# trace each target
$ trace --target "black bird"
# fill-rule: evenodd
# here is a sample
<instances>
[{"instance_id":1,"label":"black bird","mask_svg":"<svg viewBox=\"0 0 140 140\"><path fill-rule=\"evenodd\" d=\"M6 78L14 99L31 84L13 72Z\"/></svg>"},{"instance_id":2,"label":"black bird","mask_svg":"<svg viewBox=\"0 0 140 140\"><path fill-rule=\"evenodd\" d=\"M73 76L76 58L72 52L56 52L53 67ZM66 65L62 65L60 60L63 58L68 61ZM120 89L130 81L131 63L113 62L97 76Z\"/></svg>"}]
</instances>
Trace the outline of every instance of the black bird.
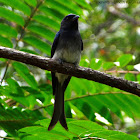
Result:
<instances>
[{"instance_id":1,"label":"black bird","mask_svg":"<svg viewBox=\"0 0 140 140\"><path fill-rule=\"evenodd\" d=\"M59 32L57 32L57 33L54 40L51 51L51 58L56 60L60 62L61 64L64 62L71 63L75 65L76 66L79 64L81 56L81 52L83 49L83 44L78 28L78 20L79 16L74 14L70 14L66 16L65 16L61 23L61 26ZM48 130L49 130L53 129L57 122L59 121L62 126L67 130L68 130L65 114L64 107L64 93L71 78L71 76L66 75L59 73L55 72L57 73L52 72L51 74L52 76L52 80L53 94L55 97L54 110L52 119L48 128Z\"/></svg>"}]
</instances>

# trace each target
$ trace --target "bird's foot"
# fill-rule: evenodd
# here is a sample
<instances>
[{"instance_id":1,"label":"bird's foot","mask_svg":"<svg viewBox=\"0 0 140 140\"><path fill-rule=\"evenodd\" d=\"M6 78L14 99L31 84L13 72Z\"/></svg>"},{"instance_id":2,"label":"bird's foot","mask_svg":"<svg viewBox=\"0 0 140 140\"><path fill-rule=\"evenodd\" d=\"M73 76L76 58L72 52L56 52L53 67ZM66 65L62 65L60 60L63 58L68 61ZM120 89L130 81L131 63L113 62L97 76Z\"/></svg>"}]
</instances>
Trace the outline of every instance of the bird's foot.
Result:
<instances>
[{"instance_id":1,"label":"bird's foot","mask_svg":"<svg viewBox=\"0 0 140 140\"><path fill-rule=\"evenodd\" d=\"M76 63L72 63L75 68L77 68L79 65L75 62Z\"/></svg>"}]
</instances>

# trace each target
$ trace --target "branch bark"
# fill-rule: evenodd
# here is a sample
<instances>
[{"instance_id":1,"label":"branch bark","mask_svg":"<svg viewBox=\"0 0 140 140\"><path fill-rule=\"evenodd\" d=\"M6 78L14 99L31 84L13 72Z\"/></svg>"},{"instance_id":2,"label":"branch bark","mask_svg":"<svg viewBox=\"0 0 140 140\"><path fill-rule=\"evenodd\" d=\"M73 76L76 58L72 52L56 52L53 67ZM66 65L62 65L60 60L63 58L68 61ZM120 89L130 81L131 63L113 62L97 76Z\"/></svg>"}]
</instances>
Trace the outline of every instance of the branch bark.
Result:
<instances>
[{"instance_id":1,"label":"branch bark","mask_svg":"<svg viewBox=\"0 0 140 140\"><path fill-rule=\"evenodd\" d=\"M38 56L36 55L23 52L8 48L4 47L0 47L0 58L5 58L21 62L23 63L32 65L38 67L42 69L65 74L73 76L80 78L84 78L85 79L90 80L104 84L120 89L133 94L136 95L140 96L140 84L138 84L134 82L122 79L122 78L112 76L112 75L105 74L105 73L90 69L91 68L79 67L75 67L74 65L66 63L62 64L58 64L60 63L56 61L49 58Z\"/></svg>"}]
</instances>

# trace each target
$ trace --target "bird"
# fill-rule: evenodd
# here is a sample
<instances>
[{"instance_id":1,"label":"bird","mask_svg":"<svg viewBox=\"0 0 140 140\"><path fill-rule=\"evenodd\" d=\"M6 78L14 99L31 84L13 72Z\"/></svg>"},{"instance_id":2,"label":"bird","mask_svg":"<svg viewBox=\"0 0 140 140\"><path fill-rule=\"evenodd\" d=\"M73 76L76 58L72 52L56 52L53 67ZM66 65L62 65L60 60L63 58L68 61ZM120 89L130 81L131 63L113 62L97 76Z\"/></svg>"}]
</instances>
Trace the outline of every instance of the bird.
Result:
<instances>
[{"instance_id":1,"label":"bird","mask_svg":"<svg viewBox=\"0 0 140 140\"><path fill-rule=\"evenodd\" d=\"M74 66L78 66L81 58L81 53L83 49L83 43L78 27L78 21L79 15L74 14L70 14L66 16L65 16L61 22L60 30L57 32L52 45L51 52L51 59L58 61L61 64L63 64L63 62L67 63L74 64ZM71 77L72 76L70 76L56 72L51 72L52 80L53 96L54 94L55 98L53 114L51 121L48 128L49 131L53 129L57 122L59 121L63 128L65 128L68 132L68 127L67 125L65 113L64 108L64 93L70 81Z\"/></svg>"}]
</instances>

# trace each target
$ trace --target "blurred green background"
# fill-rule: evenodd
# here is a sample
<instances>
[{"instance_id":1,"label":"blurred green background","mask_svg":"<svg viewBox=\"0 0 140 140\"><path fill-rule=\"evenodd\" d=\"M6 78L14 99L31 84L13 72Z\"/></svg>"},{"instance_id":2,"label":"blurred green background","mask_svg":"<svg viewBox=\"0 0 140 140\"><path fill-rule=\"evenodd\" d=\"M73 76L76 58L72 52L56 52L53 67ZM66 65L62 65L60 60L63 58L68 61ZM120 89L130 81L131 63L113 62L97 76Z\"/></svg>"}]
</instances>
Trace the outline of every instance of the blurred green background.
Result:
<instances>
[{"instance_id":1,"label":"blurred green background","mask_svg":"<svg viewBox=\"0 0 140 140\"><path fill-rule=\"evenodd\" d=\"M140 83L140 28L140 0L129 1L119 0L53 0L0 0L0 46L12 48L22 51L46 57L50 57L51 47L55 35L59 30L61 21L66 15L71 13L80 15L79 22L79 28L84 44L80 66L87 67L107 73L115 76L124 78L135 82ZM57 133L61 136L70 135L74 140L74 136L71 133L63 132L63 134L59 132L62 128L58 123L58 128L50 133L43 129L48 126L49 122L41 122L34 124L37 120L51 118L53 110L53 99L51 81L51 75L49 71L45 71L35 67L12 61L6 59L0 58L0 80L1 84L0 89L0 137L6 137L3 139L35 139L35 134L38 134L37 138L42 140L47 138L50 134L49 140L55 135L55 139L60 139L55 134ZM85 126L89 129L86 123L88 124L88 120L95 122L110 130L118 130L135 136L133 139L140 137L140 101L139 97L124 92L124 91L91 81L84 79L80 79L73 77L65 93L65 110L67 118L75 118L75 124L79 120L85 120ZM91 136L109 139L106 135L111 135L110 133L102 135L101 133L95 134L90 131ZM87 135L80 135L83 131L82 129L77 132L70 127L72 132L74 131L80 138L85 138ZM112 137L111 140L124 139L123 134L117 134L118 138ZM34 126L38 124L43 124L41 128ZM31 125L34 127L27 127L27 130L20 129ZM112 135L115 135L115 131L111 131ZM44 132L43 134L39 134L40 131ZM130 137L127 138L125 134L125 138L130 139ZM45 135L45 138L40 136ZM96 128L98 126L92 126Z\"/></svg>"}]
</instances>

